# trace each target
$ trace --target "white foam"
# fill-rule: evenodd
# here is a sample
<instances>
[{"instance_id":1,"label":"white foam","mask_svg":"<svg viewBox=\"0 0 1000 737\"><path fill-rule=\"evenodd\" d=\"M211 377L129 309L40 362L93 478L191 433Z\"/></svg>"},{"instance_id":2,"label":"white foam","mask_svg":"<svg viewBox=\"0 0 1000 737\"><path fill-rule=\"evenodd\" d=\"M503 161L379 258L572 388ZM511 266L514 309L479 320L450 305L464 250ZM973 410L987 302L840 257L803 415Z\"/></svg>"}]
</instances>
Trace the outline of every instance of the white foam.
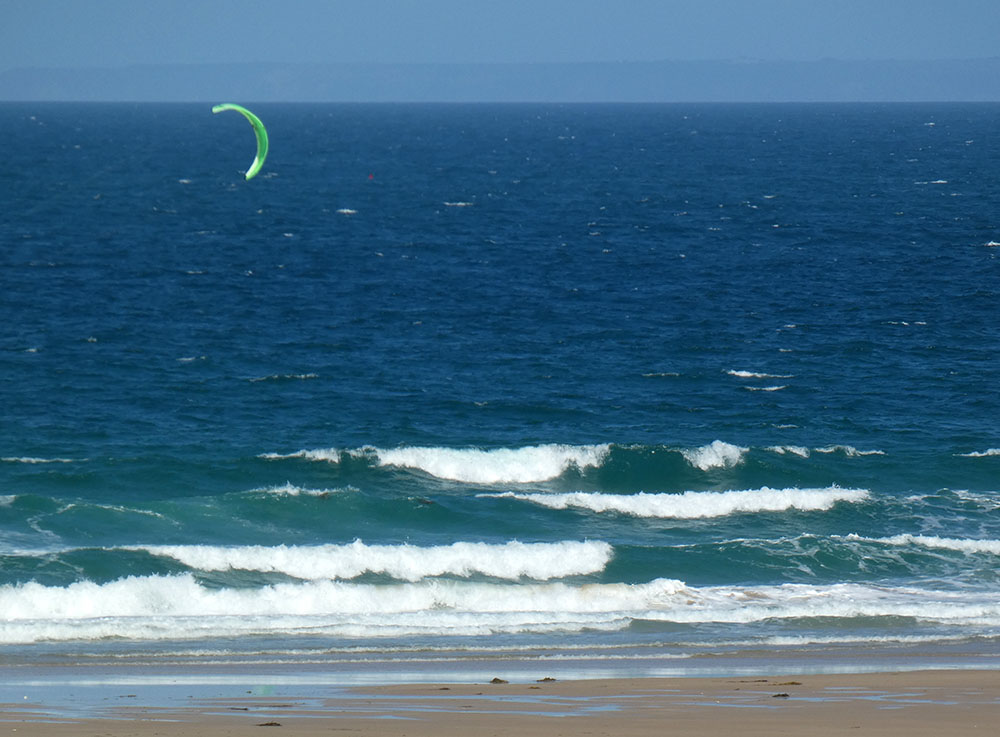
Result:
<instances>
[{"instance_id":1,"label":"white foam","mask_svg":"<svg viewBox=\"0 0 1000 737\"><path fill-rule=\"evenodd\" d=\"M352 457L372 459L377 465L415 469L442 479L481 484L512 483L532 483L556 478L571 468L582 470L601 465L610 451L610 444L577 446L556 444L507 449L450 448L442 447L406 447L391 449L367 447L346 451L334 448L297 451L285 454L271 452L260 454L260 459L275 460L302 458L306 460L339 463L345 454Z\"/></svg>"},{"instance_id":2,"label":"white foam","mask_svg":"<svg viewBox=\"0 0 1000 737\"><path fill-rule=\"evenodd\" d=\"M665 493L641 493L629 495L581 492L567 493L524 493L508 492L486 495L502 498L512 498L555 509L580 508L600 513L613 512L639 517L686 519L710 518L738 514L777 512L793 509L803 511L827 511L839 502L860 503L870 498L868 491L835 487L823 489L785 489L777 490L764 487L757 490L714 492L687 491L681 494Z\"/></svg>"},{"instance_id":3,"label":"white foam","mask_svg":"<svg viewBox=\"0 0 1000 737\"><path fill-rule=\"evenodd\" d=\"M919 546L929 548L950 550L969 554L982 553L1000 555L1000 540L987 540L952 538L906 534L892 536L879 538L872 538L853 535L847 535L846 539L877 543L896 546Z\"/></svg>"},{"instance_id":4,"label":"white foam","mask_svg":"<svg viewBox=\"0 0 1000 737\"><path fill-rule=\"evenodd\" d=\"M524 577L539 581L600 572L611 558L613 550L609 544L602 542L521 543L516 541L503 544L459 542L443 546L421 547L410 545L368 545L360 541L344 545L288 546L252 546L230 547L190 545L129 547L174 559L196 570L216 571L233 569L283 573L304 580L350 580L366 573L384 574L399 580L418 581L425 578L449 575L467 577L481 575L514 580Z\"/></svg>"},{"instance_id":5,"label":"white foam","mask_svg":"<svg viewBox=\"0 0 1000 737\"><path fill-rule=\"evenodd\" d=\"M783 456L785 453L796 455L803 458L808 458L810 455L810 451L808 448L799 446L772 446L765 449Z\"/></svg>"},{"instance_id":6,"label":"white foam","mask_svg":"<svg viewBox=\"0 0 1000 737\"><path fill-rule=\"evenodd\" d=\"M150 639L234 636L249 633L324 633L339 637L417 634L472 635L512 632L543 632L622 627L628 623L621 612L645 609L659 598L671 596L685 587L678 581L659 580L644 584L596 584L575 586L563 583L517 584L477 583L436 579L415 583L380 585L325 581L275 585L254 589L223 589L203 587L191 575L131 577L104 584L85 582L50 588L36 583L0 587L0 618L6 623L0 631L0 644L112 637Z\"/></svg>"},{"instance_id":7,"label":"white foam","mask_svg":"<svg viewBox=\"0 0 1000 737\"><path fill-rule=\"evenodd\" d=\"M610 450L610 444L577 446L551 444L510 449L461 449L430 447L411 447L374 451L380 465L416 469L441 479L483 484L540 482L556 478L571 468L584 469L602 465Z\"/></svg>"},{"instance_id":8,"label":"white foam","mask_svg":"<svg viewBox=\"0 0 1000 737\"><path fill-rule=\"evenodd\" d=\"M957 498L974 503L986 509L991 510L1000 509L1000 498L994 493L988 493L974 492L966 490L953 490L952 492Z\"/></svg>"},{"instance_id":9,"label":"white foam","mask_svg":"<svg viewBox=\"0 0 1000 737\"><path fill-rule=\"evenodd\" d=\"M303 374L275 374L259 377L252 377L248 379L249 382L254 383L268 381L297 380L306 380L319 378L319 375L315 373L305 373Z\"/></svg>"},{"instance_id":10,"label":"white foam","mask_svg":"<svg viewBox=\"0 0 1000 737\"><path fill-rule=\"evenodd\" d=\"M75 459L63 458L22 457L4 457L0 458L3 462L12 463L35 464L50 464L52 463L65 464L77 462Z\"/></svg>"},{"instance_id":11,"label":"white foam","mask_svg":"<svg viewBox=\"0 0 1000 737\"><path fill-rule=\"evenodd\" d=\"M774 374L759 372L754 372L743 370L729 370L725 373L738 378L776 379L774 378L793 378L793 375L789 374Z\"/></svg>"},{"instance_id":12,"label":"white foam","mask_svg":"<svg viewBox=\"0 0 1000 737\"><path fill-rule=\"evenodd\" d=\"M279 486L267 487L253 490L254 492L279 496L311 496L324 497L332 494L345 492L345 489L314 489L297 486L287 482Z\"/></svg>"},{"instance_id":13,"label":"white foam","mask_svg":"<svg viewBox=\"0 0 1000 737\"><path fill-rule=\"evenodd\" d=\"M880 450L868 450L862 451L857 449L852 446L842 445L833 445L824 447L816 448L812 451L808 448L800 446L789 446L770 446L765 448L765 450L779 454L791 453L807 459L813 452L828 454L841 453L848 457L859 457L879 455L885 455L885 452ZM786 427L796 427L793 425Z\"/></svg>"},{"instance_id":14,"label":"white foam","mask_svg":"<svg viewBox=\"0 0 1000 737\"><path fill-rule=\"evenodd\" d=\"M707 471L716 468L726 468L738 465L742 462L744 455L749 449L716 440L711 443L696 449L690 449L681 451L685 459L693 466L703 471Z\"/></svg>"},{"instance_id":15,"label":"white foam","mask_svg":"<svg viewBox=\"0 0 1000 737\"><path fill-rule=\"evenodd\" d=\"M778 647L794 647L814 644L831 645L843 645L904 644L908 645L931 644L939 644L945 642L960 642L966 639L965 635L946 636L936 635L914 635L890 634L881 636L861 635L830 635L824 636L811 634L796 636L771 636L755 640L747 640L716 643L712 643L713 647L722 647L745 648L766 645ZM693 647L698 647L700 643L681 643Z\"/></svg>"},{"instance_id":16,"label":"white foam","mask_svg":"<svg viewBox=\"0 0 1000 737\"><path fill-rule=\"evenodd\" d=\"M1000 456L1000 448L990 448L984 451L975 451L958 455L962 457L967 457L976 458L983 457Z\"/></svg>"},{"instance_id":17,"label":"white foam","mask_svg":"<svg viewBox=\"0 0 1000 737\"><path fill-rule=\"evenodd\" d=\"M261 454L257 457L268 460L273 460L294 459L299 458L312 461L320 461L332 463L339 463L341 459L341 455L342 451L338 449L319 449L317 450L300 450L292 453L284 454L270 452Z\"/></svg>"},{"instance_id":18,"label":"white foam","mask_svg":"<svg viewBox=\"0 0 1000 737\"><path fill-rule=\"evenodd\" d=\"M720 586L689 590L688 606L682 609L675 606L671 609L651 613L650 618L662 621L693 622L749 623L772 619L827 618L846 619L876 617L906 617L925 621L964 625L993 626L1000 623L1000 602L989 592L965 591L945 591L915 587L841 583L828 585L786 584L771 586L738 587Z\"/></svg>"},{"instance_id":19,"label":"white foam","mask_svg":"<svg viewBox=\"0 0 1000 737\"><path fill-rule=\"evenodd\" d=\"M785 385L773 385L771 386L758 387L754 386L744 386L744 389L751 391L756 391L773 392L780 391L788 387Z\"/></svg>"},{"instance_id":20,"label":"white foam","mask_svg":"<svg viewBox=\"0 0 1000 737\"><path fill-rule=\"evenodd\" d=\"M150 510L120 505L104 504L93 503L87 505L88 508L97 509L124 515L139 515L152 517L162 519L168 519L163 514ZM76 503L70 503L60 509L58 513L63 513L78 506Z\"/></svg>"},{"instance_id":21,"label":"white foam","mask_svg":"<svg viewBox=\"0 0 1000 737\"><path fill-rule=\"evenodd\" d=\"M868 450L862 451L852 446L846 445L832 445L821 448L815 448L816 452L828 454L841 453L849 457L857 457L879 455L886 455L885 451L877 450Z\"/></svg>"},{"instance_id":22,"label":"white foam","mask_svg":"<svg viewBox=\"0 0 1000 737\"><path fill-rule=\"evenodd\" d=\"M236 589L203 586L191 575L130 577L102 584L85 582L51 588L37 583L0 586L0 644L111 638L146 640L305 634L338 638L392 636L468 636L507 633L578 632L588 630L619 630L638 620L678 623L748 623L819 618L838 619L898 617L985 629L1000 626L1000 602L992 591L947 591L917 587L854 584L690 587L678 580L657 579L644 583L571 584L563 582L521 584L477 582L436 579L384 585L318 581Z\"/></svg>"}]
</instances>

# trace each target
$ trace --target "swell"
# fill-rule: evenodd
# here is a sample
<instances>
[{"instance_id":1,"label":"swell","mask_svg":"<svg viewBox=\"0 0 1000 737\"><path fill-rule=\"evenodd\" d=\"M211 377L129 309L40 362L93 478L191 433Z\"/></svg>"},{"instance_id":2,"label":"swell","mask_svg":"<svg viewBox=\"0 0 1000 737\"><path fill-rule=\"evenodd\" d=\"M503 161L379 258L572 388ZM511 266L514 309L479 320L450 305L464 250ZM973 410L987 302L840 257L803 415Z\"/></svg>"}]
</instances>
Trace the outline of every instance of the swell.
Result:
<instances>
[{"instance_id":1,"label":"swell","mask_svg":"<svg viewBox=\"0 0 1000 737\"><path fill-rule=\"evenodd\" d=\"M717 440L704 446L630 445L603 443L588 445L553 444L504 448L403 446L396 448L365 447L354 449L324 448L262 453L259 458L274 463L312 462L338 468L346 474L364 469L398 469L443 481L473 485L540 484L557 482L595 484L611 489L649 489L659 487L670 490L689 484L694 488L723 480L733 480L808 473L811 466L816 474L828 473L852 462L856 464L884 458L887 453L878 449L859 449L849 445L831 444L814 447L778 445L751 448Z\"/></svg>"},{"instance_id":2,"label":"swell","mask_svg":"<svg viewBox=\"0 0 1000 737\"><path fill-rule=\"evenodd\" d=\"M23 488L53 498L82 498L115 503L122 499L162 500L236 493L250 488L327 489L359 488L387 494L421 495L433 491L460 491L480 487L529 487L555 491L597 491L613 493L770 488L822 488L833 486L892 491L911 489L924 492L945 488L995 491L997 455L991 452L947 447L923 449L917 452L842 443L747 445L717 440L703 445L625 444L608 442L578 445L560 443L506 447L401 446L397 447L311 448L288 451L268 451L249 456L213 457L199 452L75 460L53 457L41 463L38 456L6 456L3 465L10 489Z\"/></svg>"}]
</instances>

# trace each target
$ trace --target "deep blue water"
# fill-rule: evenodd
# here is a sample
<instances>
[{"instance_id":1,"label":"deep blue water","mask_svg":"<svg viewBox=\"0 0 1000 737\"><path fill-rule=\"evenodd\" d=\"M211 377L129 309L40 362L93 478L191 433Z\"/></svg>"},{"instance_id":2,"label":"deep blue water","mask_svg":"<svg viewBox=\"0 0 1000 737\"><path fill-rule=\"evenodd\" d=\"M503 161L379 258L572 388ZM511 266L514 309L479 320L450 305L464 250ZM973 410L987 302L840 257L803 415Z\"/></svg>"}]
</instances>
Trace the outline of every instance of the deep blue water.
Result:
<instances>
[{"instance_id":1,"label":"deep blue water","mask_svg":"<svg viewBox=\"0 0 1000 737\"><path fill-rule=\"evenodd\" d=\"M271 150L261 175L245 182L255 140L241 115L211 115L210 106L31 104L0 105L7 160L0 177L0 636L10 657L340 657L503 652L687 658L724 649L957 646L995 654L1000 620L1000 402L998 105L251 105L270 131Z\"/></svg>"}]
</instances>

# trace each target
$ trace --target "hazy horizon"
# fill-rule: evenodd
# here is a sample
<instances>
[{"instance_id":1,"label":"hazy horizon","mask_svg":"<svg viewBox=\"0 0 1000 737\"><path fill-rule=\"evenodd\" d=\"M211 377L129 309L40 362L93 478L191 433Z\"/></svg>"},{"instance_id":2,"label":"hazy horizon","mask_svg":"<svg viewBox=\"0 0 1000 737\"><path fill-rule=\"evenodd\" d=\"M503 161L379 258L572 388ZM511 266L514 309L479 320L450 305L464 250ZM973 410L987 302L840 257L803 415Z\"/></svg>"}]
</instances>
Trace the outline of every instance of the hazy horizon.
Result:
<instances>
[{"instance_id":1,"label":"hazy horizon","mask_svg":"<svg viewBox=\"0 0 1000 737\"><path fill-rule=\"evenodd\" d=\"M993 0L877 0L845 0L828 6L792 0L638 0L616 5L603 0L422 0L288 0L279 6L264 0L169 0L135 4L126 0L6 0L0 35L0 99L173 99L261 91L262 99L442 100L785 99L918 99L1000 99L995 81L996 38L1000 37L1000 5ZM252 64L265 71L255 87L220 72L220 68ZM666 79L643 67L638 78L630 79L621 65L655 65L691 79ZM306 69L336 69L339 87ZM183 79L195 67L210 78ZM352 77L343 70L349 67L362 71Z\"/></svg>"},{"instance_id":2,"label":"hazy horizon","mask_svg":"<svg viewBox=\"0 0 1000 737\"><path fill-rule=\"evenodd\" d=\"M906 61L687 61L537 64L392 64L384 63L278 64L258 63L163 65L140 64L103 68L19 69L0 72L0 101L127 102L204 102L224 99L259 102L557 102L692 102L1000 102L1000 57L978 60Z\"/></svg>"}]
</instances>

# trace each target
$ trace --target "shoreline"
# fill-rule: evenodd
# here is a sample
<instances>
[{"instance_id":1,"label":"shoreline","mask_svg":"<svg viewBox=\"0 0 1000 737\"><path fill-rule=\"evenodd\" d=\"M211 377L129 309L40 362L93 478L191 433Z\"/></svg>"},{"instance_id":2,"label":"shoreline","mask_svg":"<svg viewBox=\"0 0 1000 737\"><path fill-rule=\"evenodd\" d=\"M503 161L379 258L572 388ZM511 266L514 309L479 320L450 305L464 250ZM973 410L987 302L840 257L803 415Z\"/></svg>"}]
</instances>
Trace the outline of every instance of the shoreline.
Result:
<instances>
[{"instance_id":1,"label":"shoreline","mask_svg":"<svg viewBox=\"0 0 1000 737\"><path fill-rule=\"evenodd\" d=\"M257 727L280 727L280 735L313 735L341 731L351 734L419 737L435 735L506 734L545 737L563 734L656 735L669 731L698 736L737 732L743 735L807 734L952 735L991 733L1000 718L1000 669L924 669L875 672L751 674L745 668L732 675L563 679L543 676L530 680L454 680L353 683L345 674L301 673L263 669L256 672L231 666L217 669L101 669L101 673L25 667L17 680L4 679L0 694L0 732L23 736L100 734L114 737L195 734L217 737L254 732Z\"/></svg>"}]
</instances>

